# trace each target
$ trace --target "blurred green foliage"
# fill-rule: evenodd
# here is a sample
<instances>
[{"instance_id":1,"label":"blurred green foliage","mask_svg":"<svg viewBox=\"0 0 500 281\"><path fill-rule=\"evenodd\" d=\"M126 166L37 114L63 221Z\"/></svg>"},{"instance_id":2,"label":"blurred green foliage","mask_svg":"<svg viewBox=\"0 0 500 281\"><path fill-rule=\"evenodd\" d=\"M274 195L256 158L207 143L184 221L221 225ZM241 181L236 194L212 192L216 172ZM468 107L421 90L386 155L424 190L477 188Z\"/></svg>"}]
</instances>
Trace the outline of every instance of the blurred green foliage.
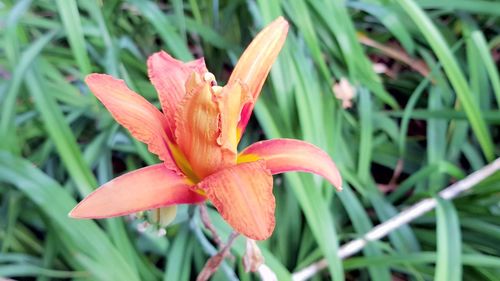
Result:
<instances>
[{"instance_id":1,"label":"blurred green foliage","mask_svg":"<svg viewBox=\"0 0 500 281\"><path fill-rule=\"evenodd\" d=\"M500 175L494 175L454 202L440 201L437 210L393 232L387 239L369 244L360 255L341 261L337 256L338 245L360 236L422 198L432 196L452 182L485 165L500 154L500 81L498 69L500 38L500 2L493 0L342 0L220 1L64 0L2 0L0 8L0 276L38 280L64 279L85 280L193 280L209 256L216 252L208 231L202 228L197 209L184 207L164 237L158 237L153 230L138 231L140 222L127 217L97 221L70 220L66 214L86 193L121 173L159 161L117 124L83 84L84 75L94 72L107 73L126 80L129 86L158 105L156 94L147 77L145 58L162 48L183 61L204 55L209 69L224 82L241 52L258 30L278 16L284 15L293 27L255 109L256 114L241 145L265 138L291 137L312 142L326 150L337 162L345 181L344 191L338 194L320 178L296 173L274 178L277 201L277 224L274 236L260 244L268 264L281 280L290 280L291 274L321 258L327 258L328 270L315 275L314 280L483 280L500 280ZM245 240L238 238L232 252L236 258L227 260L212 280L256 280L258 275L245 273L241 264ZM353 108L343 109L331 88L340 78L347 78L356 89ZM230 230L215 211L210 216L225 238Z\"/></svg>"}]
</instances>

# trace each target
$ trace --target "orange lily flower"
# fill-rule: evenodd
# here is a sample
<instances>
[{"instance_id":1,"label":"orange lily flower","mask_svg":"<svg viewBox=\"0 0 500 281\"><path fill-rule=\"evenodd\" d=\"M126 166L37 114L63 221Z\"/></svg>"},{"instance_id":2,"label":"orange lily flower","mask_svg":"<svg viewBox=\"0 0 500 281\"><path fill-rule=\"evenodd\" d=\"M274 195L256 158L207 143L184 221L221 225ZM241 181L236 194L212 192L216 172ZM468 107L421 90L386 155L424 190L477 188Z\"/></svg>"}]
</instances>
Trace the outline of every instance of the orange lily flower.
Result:
<instances>
[{"instance_id":1,"label":"orange lily flower","mask_svg":"<svg viewBox=\"0 0 500 281\"><path fill-rule=\"evenodd\" d=\"M76 218L104 218L124 215L140 211L182 204L197 204L209 199L222 216L235 230L252 239L259 240L267 239L272 233L275 225L275 200L272 192L273 182L272 175L289 171L303 171L315 173L324 177L340 190L341 178L335 165L327 154L312 144L292 139L279 139L257 142L238 153L237 146L250 117L252 110L271 67L283 45L288 31L288 22L280 17L260 32L245 51L236 66L226 86L222 87L216 85L215 78L207 70L203 59L185 63L175 59L165 52L154 53L148 60L149 76L158 93L162 108L161 112L141 96L129 89L123 81L104 74L91 74L85 79L91 90L119 123L129 130L132 136L147 144L150 151L158 156L164 162L127 173L108 182L85 198L71 211L70 216Z\"/></svg>"}]
</instances>

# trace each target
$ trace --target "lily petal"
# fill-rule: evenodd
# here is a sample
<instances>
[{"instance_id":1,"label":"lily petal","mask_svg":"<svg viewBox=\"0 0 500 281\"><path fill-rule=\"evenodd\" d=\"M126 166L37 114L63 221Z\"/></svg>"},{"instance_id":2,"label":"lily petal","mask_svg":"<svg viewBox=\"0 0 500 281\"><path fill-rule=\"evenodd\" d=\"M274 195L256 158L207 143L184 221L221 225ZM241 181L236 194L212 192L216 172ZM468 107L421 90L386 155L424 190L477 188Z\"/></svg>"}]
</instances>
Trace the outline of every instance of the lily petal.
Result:
<instances>
[{"instance_id":1,"label":"lily petal","mask_svg":"<svg viewBox=\"0 0 500 281\"><path fill-rule=\"evenodd\" d=\"M241 56L230 77L228 84L239 80L243 83L248 85L250 93L255 103L259 95L266 78L285 41L288 30L288 23L283 17L279 17L261 31L253 40ZM254 105L251 103L244 106L238 128L239 135L238 140L241 137L250 118Z\"/></svg>"},{"instance_id":2,"label":"lily petal","mask_svg":"<svg viewBox=\"0 0 500 281\"><path fill-rule=\"evenodd\" d=\"M234 152L234 156L236 156L238 141L237 125L240 120L240 115L243 108L246 103L252 99L248 94L248 90L245 84L241 84L239 80L234 83L229 84L224 87L219 94L216 95L216 99L220 114L219 116L220 120L220 134L217 142L223 148Z\"/></svg>"},{"instance_id":3,"label":"lily petal","mask_svg":"<svg viewBox=\"0 0 500 281\"><path fill-rule=\"evenodd\" d=\"M274 139L272 140L262 141L252 144L241 152L238 157L238 163L252 162L261 159L265 160L267 168L270 169L272 174L277 174L292 171L301 171L314 173L324 177L334 186L341 191L342 180L339 172L336 166L327 153L312 144L302 141L291 139Z\"/></svg>"},{"instance_id":4,"label":"lily petal","mask_svg":"<svg viewBox=\"0 0 500 281\"><path fill-rule=\"evenodd\" d=\"M209 82L203 81L197 73L193 73L186 84L187 93L183 100L180 102L176 116L176 132L175 130L176 141L181 151L185 156L197 178L203 178L222 168L236 164L236 151L232 151L223 147L219 144L221 132L219 107L216 100L217 98L213 91Z\"/></svg>"},{"instance_id":5,"label":"lily petal","mask_svg":"<svg viewBox=\"0 0 500 281\"><path fill-rule=\"evenodd\" d=\"M201 75L207 71L203 57L199 59L186 63L171 57L168 53L161 51L151 55L148 59L148 75L158 94L162 109L168 123L169 132L173 133L175 130L175 114L178 103L181 101L185 94L185 83L192 72L195 72Z\"/></svg>"},{"instance_id":6,"label":"lily petal","mask_svg":"<svg viewBox=\"0 0 500 281\"><path fill-rule=\"evenodd\" d=\"M148 145L148 149L155 154L171 169L178 170L176 165L170 154L169 148L172 144L167 133L167 121L164 115L154 106L141 96L129 89L124 81L105 74L89 74L85 80L91 90L109 111L116 121L129 130L132 136Z\"/></svg>"},{"instance_id":7,"label":"lily petal","mask_svg":"<svg viewBox=\"0 0 500 281\"><path fill-rule=\"evenodd\" d=\"M196 186L205 192L207 196L212 202L222 216L235 230L252 239L259 240L267 239L273 232L275 224L275 200L272 191L273 182L271 172L267 169L264 161L259 161L241 164L224 169L206 178Z\"/></svg>"},{"instance_id":8,"label":"lily petal","mask_svg":"<svg viewBox=\"0 0 500 281\"><path fill-rule=\"evenodd\" d=\"M157 164L127 173L110 181L99 188L82 200L70 213L70 217L77 218L105 218L125 215L140 211L162 207L178 204L193 204L203 202L206 198L191 190L191 182L185 177L180 175L175 172L168 169L162 164Z\"/></svg>"}]
</instances>

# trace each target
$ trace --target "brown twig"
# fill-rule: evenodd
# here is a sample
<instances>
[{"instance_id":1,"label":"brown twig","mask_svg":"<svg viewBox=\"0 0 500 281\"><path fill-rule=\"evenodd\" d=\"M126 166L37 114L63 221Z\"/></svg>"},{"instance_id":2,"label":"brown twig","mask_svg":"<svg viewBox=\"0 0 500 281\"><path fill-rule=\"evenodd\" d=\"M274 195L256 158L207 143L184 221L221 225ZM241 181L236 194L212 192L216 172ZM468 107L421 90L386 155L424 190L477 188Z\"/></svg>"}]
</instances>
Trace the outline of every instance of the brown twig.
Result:
<instances>
[{"instance_id":1,"label":"brown twig","mask_svg":"<svg viewBox=\"0 0 500 281\"><path fill-rule=\"evenodd\" d=\"M210 231L212 235L212 239L219 249L222 249L223 245L223 244L215 228L211 222L209 217L207 208L206 204L201 204L200 207L200 214L202 222L205 228L206 228Z\"/></svg>"},{"instance_id":2,"label":"brown twig","mask_svg":"<svg viewBox=\"0 0 500 281\"><path fill-rule=\"evenodd\" d=\"M196 280L199 281L205 281L209 279L217 270L221 264L225 257L227 257L230 253L230 249L234 241L238 237L238 233L233 231L230 235L227 242L216 255L212 256L206 263L203 269L199 274Z\"/></svg>"},{"instance_id":3,"label":"brown twig","mask_svg":"<svg viewBox=\"0 0 500 281\"><path fill-rule=\"evenodd\" d=\"M392 191L396 189L398 180L403 170L404 164L403 160L399 159L394 170L392 178L390 180L387 184L378 184L378 187L381 192L386 193Z\"/></svg>"},{"instance_id":4,"label":"brown twig","mask_svg":"<svg viewBox=\"0 0 500 281\"><path fill-rule=\"evenodd\" d=\"M256 272L260 266L264 263L264 258L255 240L248 238L247 237L246 246L246 250L242 260L245 272Z\"/></svg>"},{"instance_id":5,"label":"brown twig","mask_svg":"<svg viewBox=\"0 0 500 281\"><path fill-rule=\"evenodd\" d=\"M430 73L429 69L423 60L415 59L411 57L404 50L400 48L389 47L379 43L376 41L370 38L365 35L359 34L358 39L363 45L369 46L378 50L389 57L395 60L402 62L415 70L425 77L428 77Z\"/></svg>"}]
</instances>

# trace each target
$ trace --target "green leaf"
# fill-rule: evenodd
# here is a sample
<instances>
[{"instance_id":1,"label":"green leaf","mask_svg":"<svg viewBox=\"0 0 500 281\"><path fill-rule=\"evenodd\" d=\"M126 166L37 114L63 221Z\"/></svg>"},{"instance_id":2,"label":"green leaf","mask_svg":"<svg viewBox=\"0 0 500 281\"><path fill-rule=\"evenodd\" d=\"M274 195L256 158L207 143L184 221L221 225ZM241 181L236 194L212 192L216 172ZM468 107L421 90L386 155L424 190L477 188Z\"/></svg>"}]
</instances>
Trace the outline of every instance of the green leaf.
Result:
<instances>
[{"instance_id":1,"label":"green leaf","mask_svg":"<svg viewBox=\"0 0 500 281\"><path fill-rule=\"evenodd\" d=\"M83 32L79 13L77 4L75 0L56 0L57 7L65 29L67 34L69 43L80 70L83 75L91 74L91 67L85 44L85 40Z\"/></svg>"},{"instance_id":2,"label":"green leaf","mask_svg":"<svg viewBox=\"0 0 500 281\"><path fill-rule=\"evenodd\" d=\"M478 105L473 96L462 72L455 58L451 52L449 47L436 27L429 18L417 4L412 0L402 0L398 2L406 12L413 20L422 33L441 62L444 69L448 76L448 78L458 97L474 132L480 144L486 158L491 162L494 158L493 142L490 134Z\"/></svg>"},{"instance_id":3,"label":"green leaf","mask_svg":"<svg viewBox=\"0 0 500 281\"><path fill-rule=\"evenodd\" d=\"M56 226L60 232L59 237L64 246L73 250L75 254L79 255L88 260L107 268L106 272L100 271L99 268L89 267L85 269L105 280L140 280L134 268L129 265L106 236L104 232L92 221L88 220L78 220L72 219L67 216L69 212L76 204L75 200L56 182L25 160L15 157L7 152L0 152L0 181L6 183L12 184L24 193L30 200L34 202L49 219L48 221Z\"/></svg>"},{"instance_id":4,"label":"green leaf","mask_svg":"<svg viewBox=\"0 0 500 281\"><path fill-rule=\"evenodd\" d=\"M437 217L437 251L436 272L434 278L437 281L443 280L456 281L462 280L462 244L459 220L455 208L451 202L437 198L438 203L436 211Z\"/></svg>"}]
</instances>

